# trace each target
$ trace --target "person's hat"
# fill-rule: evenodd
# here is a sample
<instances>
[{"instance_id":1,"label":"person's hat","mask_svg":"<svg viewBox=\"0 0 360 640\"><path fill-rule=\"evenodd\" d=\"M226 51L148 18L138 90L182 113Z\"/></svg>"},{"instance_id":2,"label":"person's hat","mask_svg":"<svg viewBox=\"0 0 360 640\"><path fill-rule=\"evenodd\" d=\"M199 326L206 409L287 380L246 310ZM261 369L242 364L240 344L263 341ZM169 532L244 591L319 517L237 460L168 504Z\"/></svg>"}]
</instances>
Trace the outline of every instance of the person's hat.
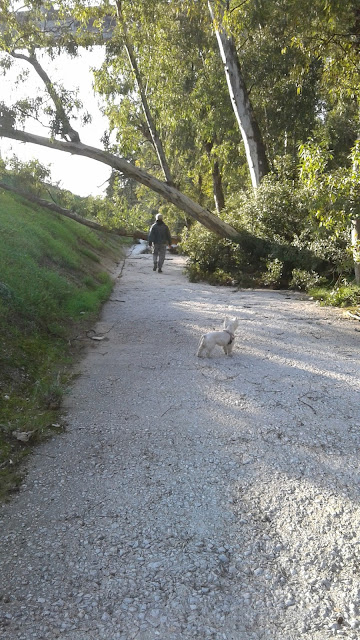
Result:
<instances>
[{"instance_id":1,"label":"person's hat","mask_svg":"<svg viewBox=\"0 0 360 640\"><path fill-rule=\"evenodd\" d=\"M159 213L157 215L156 213L155 219L158 220L162 220L162 215L163 214Z\"/></svg>"}]
</instances>

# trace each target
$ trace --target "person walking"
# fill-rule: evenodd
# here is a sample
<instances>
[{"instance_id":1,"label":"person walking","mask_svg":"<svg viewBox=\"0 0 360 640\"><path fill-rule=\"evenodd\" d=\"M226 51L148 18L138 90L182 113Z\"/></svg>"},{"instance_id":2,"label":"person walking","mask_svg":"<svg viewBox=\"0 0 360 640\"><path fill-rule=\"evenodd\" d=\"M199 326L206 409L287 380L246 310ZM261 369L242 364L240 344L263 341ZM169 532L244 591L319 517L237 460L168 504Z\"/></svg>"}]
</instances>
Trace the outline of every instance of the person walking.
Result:
<instances>
[{"instance_id":1,"label":"person walking","mask_svg":"<svg viewBox=\"0 0 360 640\"><path fill-rule=\"evenodd\" d=\"M157 271L162 274L162 267L164 262L166 251L166 247L167 243L170 249L171 245L171 235L168 226L163 222L162 214L158 213L155 218L155 223L151 226L148 237L148 243L151 248L153 245L153 271L159 270Z\"/></svg>"}]
</instances>

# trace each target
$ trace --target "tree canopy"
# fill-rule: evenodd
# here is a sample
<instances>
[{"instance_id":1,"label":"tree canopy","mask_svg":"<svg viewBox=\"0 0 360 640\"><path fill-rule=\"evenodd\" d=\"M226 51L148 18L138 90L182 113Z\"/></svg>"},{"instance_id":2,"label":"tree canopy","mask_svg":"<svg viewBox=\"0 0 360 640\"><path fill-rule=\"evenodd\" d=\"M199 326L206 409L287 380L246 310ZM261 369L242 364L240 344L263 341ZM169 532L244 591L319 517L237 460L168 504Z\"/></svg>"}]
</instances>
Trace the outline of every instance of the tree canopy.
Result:
<instances>
[{"instance_id":1,"label":"tree canopy","mask_svg":"<svg viewBox=\"0 0 360 640\"><path fill-rule=\"evenodd\" d=\"M24 64L23 81L30 65L42 80L44 93L17 104L1 104L0 135L92 157L111 166L114 172L107 195L146 228L155 208L166 212L176 233L194 219L221 236L237 241L246 216L239 211L234 217L234 206L239 207L239 194L252 194L268 174L273 181L290 180L295 190L306 188L309 198L308 219L312 234L323 225L336 235L358 228L359 211L358 176L360 11L357 1L325 0L243 0L122 0L106 1L98 5L80 0L64 0L53 5L26 0L23 11L16 11L11 0L1 3L1 65L5 74L15 58ZM51 80L51 62L61 50L75 57L82 47L105 46L105 61L94 73L94 89L103 96L109 125L103 136L103 148L95 150L81 143L81 128L72 118L82 106L78 99ZM31 130L31 118L45 118L50 137L35 136ZM39 60L39 50L48 52L47 69ZM353 233L353 258L358 263L357 235Z\"/></svg>"}]
</instances>

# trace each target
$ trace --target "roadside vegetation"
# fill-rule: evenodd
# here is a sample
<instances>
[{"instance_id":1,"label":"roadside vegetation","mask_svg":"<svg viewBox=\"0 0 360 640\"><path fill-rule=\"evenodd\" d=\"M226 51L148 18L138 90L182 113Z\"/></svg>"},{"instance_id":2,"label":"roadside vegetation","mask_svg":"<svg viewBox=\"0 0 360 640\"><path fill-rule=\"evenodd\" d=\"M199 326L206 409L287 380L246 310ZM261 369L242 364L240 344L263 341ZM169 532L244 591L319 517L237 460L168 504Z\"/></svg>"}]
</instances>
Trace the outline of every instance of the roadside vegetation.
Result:
<instances>
[{"instance_id":1,"label":"roadside vegetation","mask_svg":"<svg viewBox=\"0 0 360 640\"><path fill-rule=\"evenodd\" d=\"M0 192L0 499L16 488L21 473L19 464L35 444L63 428L59 412L62 397L73 375L71 366L79 355L82 337L94 321L102 304L109 296L112 289L112 278L105 265L113 265L122 258L124 240L107 234L96 232L73 221L48 212L12 194Z\"/></svg>"},{"instance_id":2,"label":"roadside vegetation","mask_svg":"<svg viewBox=\"0 0 360 640\"><path fill-rule=\"evenodd\" d=\"M314 207L314 197L307 185L296 184L286 176L270 175L263 180L254 195L241 194L231 199L223 214L224 219L236 228L239 234L239 245L225 239L220 240L197 223L184 232L181 248L188 257L186 271L191 282L204 280L215 285L229 285L243 287L287 288L306 292L322 303L334 306L357 308L360 304L360 287L354 281L353 253L350 244L350 228L341 209L332 208L333 224L328 226L319 218Z\"/></svg>"}]
</instances>

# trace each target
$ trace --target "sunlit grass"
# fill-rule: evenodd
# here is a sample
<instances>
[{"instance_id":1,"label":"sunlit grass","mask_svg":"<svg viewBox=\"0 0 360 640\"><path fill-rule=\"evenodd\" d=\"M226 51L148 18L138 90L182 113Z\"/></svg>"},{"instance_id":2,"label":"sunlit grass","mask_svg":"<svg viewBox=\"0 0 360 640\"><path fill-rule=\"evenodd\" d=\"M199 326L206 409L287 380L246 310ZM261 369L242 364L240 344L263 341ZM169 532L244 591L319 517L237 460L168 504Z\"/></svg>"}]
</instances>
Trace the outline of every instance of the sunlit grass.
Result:
<instances>
[{"instance_id":1,"label":"sunlit grass","mask_svg":"<svg viewBox=\"0 0 360 640\"><path fill-rule=\"evenodd\" d=\"M333 287L314 287L309 290L309 295L320 302L320 304L338 307L347 307L356 308L360 307L360 286L344 280Z\"/></svg>"},{"instance_id":2,"label":"sunlit grass","mask_svg":"<svg viewBox=\"0 0 360 640\"><path fill-rule=\"evenodd\" d=\"M102 257L118 258L121 254L121 240L104 234L100 234L69 220L27 204L21 199L6 193L0 195L0 498L15 486L20 476L19 464L32 446L58 428L59 410L63 393L71 378L71 364L76 354L71 338L94 321L102 304L109 296L112 289L112 278L101 266ZM21 442L14 434L29 434L28 442Z\"/></svg>"}]
</instances>

